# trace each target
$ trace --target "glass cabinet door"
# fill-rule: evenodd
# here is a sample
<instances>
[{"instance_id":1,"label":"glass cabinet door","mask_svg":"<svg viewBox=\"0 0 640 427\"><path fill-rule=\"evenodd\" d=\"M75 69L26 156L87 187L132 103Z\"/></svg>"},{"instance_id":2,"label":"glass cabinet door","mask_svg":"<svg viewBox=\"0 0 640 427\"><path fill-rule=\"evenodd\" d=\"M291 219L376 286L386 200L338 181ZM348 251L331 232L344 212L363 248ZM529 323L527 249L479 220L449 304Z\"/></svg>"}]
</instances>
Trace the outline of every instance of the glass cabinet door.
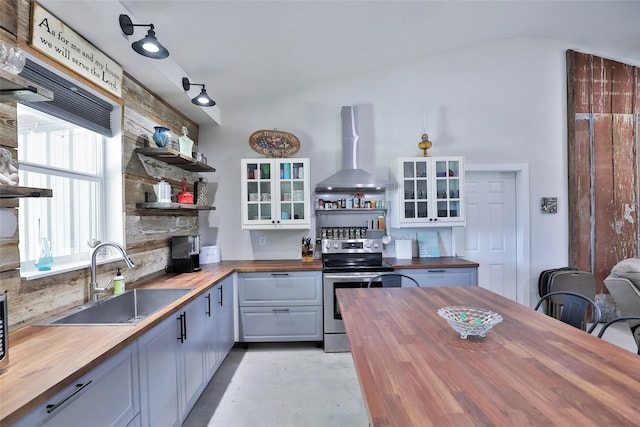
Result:
<instances>
[{"instance_id":1,"label":"glass cabinet door","mask_svg":"<svg viewBox=\"0 0 640 427\"><path fill-rule=\"evenodd\" d=\"M404 161L402 166L403 174L402 188L403 192L401 196L403 201L404 213L404 219L410 219L427 218L428 214L430 193L428 187L428 161Z\"/></svg>"},{"instance_id":2,"label":"glass cabinet door","mask_svg":"<svg viewBox=\"0 0 640 427\"><path fill-rule=\"evenodd\" d=\"M246 167L246 175L245 180L246 184L246 219L249 221L269 221L273 219L272 206L272 177L271 164L268 162L249 162Z\"/></svg>"},{"instance_id":3,"label":"glass cabinet door","mask_svg":"<svg viewBox=\"0 0 640 427\"><path fill-rule=\"evenodd\" d=\"M307 188L305 184L305 162L299 159L283 159L278 161L280 202L279 200L279 213L281 221L300 220L307 220L306 215L307 209L305 209L305 204L308 199Z\"/></svg>"},{"instance_id":4,"label":"glass cabinet door","mask_svg":"<svg viewBox=\"0 0 640 427\"><path fill-rule=\"evenodd\" d=\"M398 172L399 172L397 193L399 201L398 218L398 223L407 226L413 226L464 225L464 210L463 181L464 161L462 157L418 157L398 159Z\"/></svg>"},{"instance_id":5,"label":"glass cabinet door","mask_svg":"<svg viewBox=\"0 0 640 427\"><path fill-rule=\"evenodd\" d=\"M435 161L436 177L436 186L437 218L460 218L462 214L460 205L461 169L460 161L444 159Z\"/></svg>"},{"instance_id":6,"label":"glass cabinet door","mask_svg":"<svg viewBox=\"0 0 640 427\"><path fill-rule=\"evenodd\" d=\"M269 159L242 159L242 223L243 229L304 229L310 227L310 193L308 176L309 172L309 158L289 158Z\"/></svg>"}]
</instances>

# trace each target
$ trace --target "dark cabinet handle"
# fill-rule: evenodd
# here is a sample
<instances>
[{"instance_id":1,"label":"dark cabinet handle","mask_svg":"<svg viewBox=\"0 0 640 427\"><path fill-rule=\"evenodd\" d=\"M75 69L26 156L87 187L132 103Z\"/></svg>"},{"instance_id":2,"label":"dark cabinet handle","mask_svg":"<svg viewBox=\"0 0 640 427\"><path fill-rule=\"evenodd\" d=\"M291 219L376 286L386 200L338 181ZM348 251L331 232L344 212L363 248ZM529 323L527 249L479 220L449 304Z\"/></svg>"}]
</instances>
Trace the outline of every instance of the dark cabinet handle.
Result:
<instances>
[{"instance_id":1,"label":"dark cabinet handle","mask_svg":"<svg viewBox=\"0 0 640 427\"><path fill-rule=\"evenodd\" d=\"M290 274L288 273L271 273L271 276L287 276Z\"/></svg>"},{"instance_id":2,"label":"dark cabinet handle","mask_svg":"<svg viewBox=\"0 0 640 427\"><path fill-rule=\"evenodd\" d=\"M220 296L219 303L220 306L223 306L223 288L221 284L219 287Z\"/></svg>"},{"instance_id":3,"label":"dark cabinet handle","mask_svg":"<svg viewBox=\"0 0 640 427\"><path fill-rule=\"evenodd\" d=\"M92 380L86 381L88 382L76 384L76 389L69 395L59 402L54 404L50 404L46 406L46 411L47 413L51 413L54 411L68 400L70 399L85 388L90 384L92 383Z\"/></svg>"},{"instance_id":4,"label":"dark cabinet handle","mask_svg":"<svg viewBox=\"0 0 640 427\"><path fill-rule=\"evenodd\" d=\"M186 325L185 318L186 320L186 315L185 313L178 315L177 319L179 323L179 332L180 330L179 337L177 338L182 344L186 338Z\"/></svg>"},{"instance_id":5,"label":"dark cabinet handle","mask_svg":"<svg viewBox=\"0 0 640 427\"><path fill-rule=\"evenodd\" d=\"M276 313L281 312L289 312L290 310L289 308L285 308L279 309L275 308L271 310Z\"/></svg>"},{"instance_id":6,"label":"dark cabinet handle","mask_svg":"<svg viewBox=\"0 0 640 427\"><path fill-rule=\"evenodd\" d=\"M205 297L205 298L207 301L207 309L205 313L208 317L211 317L211 296L209 292Z\"/></svg>"},{"instance_id":7,"label":"dark cabinet handle","mask_svg":"<svg viewBox=\"0 0 640 427\"><path fill-rule=\"evenodd\" d=\"M184 332L184 339L186 342L187 338L187 325L186 312L183 313Z\"/></svg>"},{"instance_id":8,"label":"dark cabinet handle","mask_svg":"<svg viewBox=\"0 0 640 427\"><path fill-rule=\"evenodd\" d=\"M438 269L434 270L428 270L429 273L443 273L447 270L441 269Z\"/></svg>"}]
</instances>

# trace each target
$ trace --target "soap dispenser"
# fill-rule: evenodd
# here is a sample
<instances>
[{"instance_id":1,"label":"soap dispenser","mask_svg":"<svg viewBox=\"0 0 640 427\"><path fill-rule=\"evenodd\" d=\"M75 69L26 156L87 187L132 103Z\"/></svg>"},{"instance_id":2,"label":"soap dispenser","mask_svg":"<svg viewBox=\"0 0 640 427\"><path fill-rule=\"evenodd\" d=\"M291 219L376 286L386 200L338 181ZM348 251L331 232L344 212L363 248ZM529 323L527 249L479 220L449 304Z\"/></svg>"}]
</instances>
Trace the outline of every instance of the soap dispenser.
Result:
<instances>
[{"instance_id":1,"label":"soap dispenser","mask_svg":"<svg viewBox=\"0 0 640 427\"><path fill-rule=\"evenodd\" d=\"M117 273L113 280L114 286L114 295L118 295L124 293L125 291L125 283L124 278L121 273L121 269L119 268L118 267Z\"/></svg>"}]
</instances>

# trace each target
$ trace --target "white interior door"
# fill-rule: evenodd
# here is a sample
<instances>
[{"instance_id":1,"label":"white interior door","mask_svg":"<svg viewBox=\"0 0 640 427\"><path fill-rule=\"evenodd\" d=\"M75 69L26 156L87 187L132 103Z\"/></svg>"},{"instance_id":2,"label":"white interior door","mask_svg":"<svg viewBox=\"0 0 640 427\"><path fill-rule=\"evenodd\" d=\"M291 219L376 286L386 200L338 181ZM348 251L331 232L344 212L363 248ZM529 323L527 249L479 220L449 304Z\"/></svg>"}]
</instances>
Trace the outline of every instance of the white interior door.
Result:
<instances>
[{"instance_id":1,"label":"white interior door","mask_svg":"<svg viewBox=\"0 0 640 427\"><path fill-rule=\"evenodd\" d=\"M516 209L516 172L476 171L466 171L465 176L465 187L467 224L463 231L462 251L465 258L478 262L480 266L478 272L478 285L511 299L517 301L518 297L517 280L517 232Z\"/></svg>"}]
</instances>

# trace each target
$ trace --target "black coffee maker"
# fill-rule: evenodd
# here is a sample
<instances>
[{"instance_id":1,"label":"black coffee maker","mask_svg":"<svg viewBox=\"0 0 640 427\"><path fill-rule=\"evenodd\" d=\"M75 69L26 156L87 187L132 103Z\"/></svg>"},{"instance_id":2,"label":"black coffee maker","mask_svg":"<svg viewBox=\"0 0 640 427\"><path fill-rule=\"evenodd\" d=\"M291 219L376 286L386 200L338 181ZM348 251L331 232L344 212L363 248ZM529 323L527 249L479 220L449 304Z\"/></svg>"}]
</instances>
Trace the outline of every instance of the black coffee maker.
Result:
<instances>
[{"instance_id":1,"label":"black coffee maker","mask_svg":"<svg viewBox=\"0 0 640 427\"><path fill-rule=\"evenodd\" d=\"M199 257L200 253L200 243L199 236L174 236L172 239L172 271L175 273L186 273L200 271L200 261Z\"/></svg>"}]
</instances>

